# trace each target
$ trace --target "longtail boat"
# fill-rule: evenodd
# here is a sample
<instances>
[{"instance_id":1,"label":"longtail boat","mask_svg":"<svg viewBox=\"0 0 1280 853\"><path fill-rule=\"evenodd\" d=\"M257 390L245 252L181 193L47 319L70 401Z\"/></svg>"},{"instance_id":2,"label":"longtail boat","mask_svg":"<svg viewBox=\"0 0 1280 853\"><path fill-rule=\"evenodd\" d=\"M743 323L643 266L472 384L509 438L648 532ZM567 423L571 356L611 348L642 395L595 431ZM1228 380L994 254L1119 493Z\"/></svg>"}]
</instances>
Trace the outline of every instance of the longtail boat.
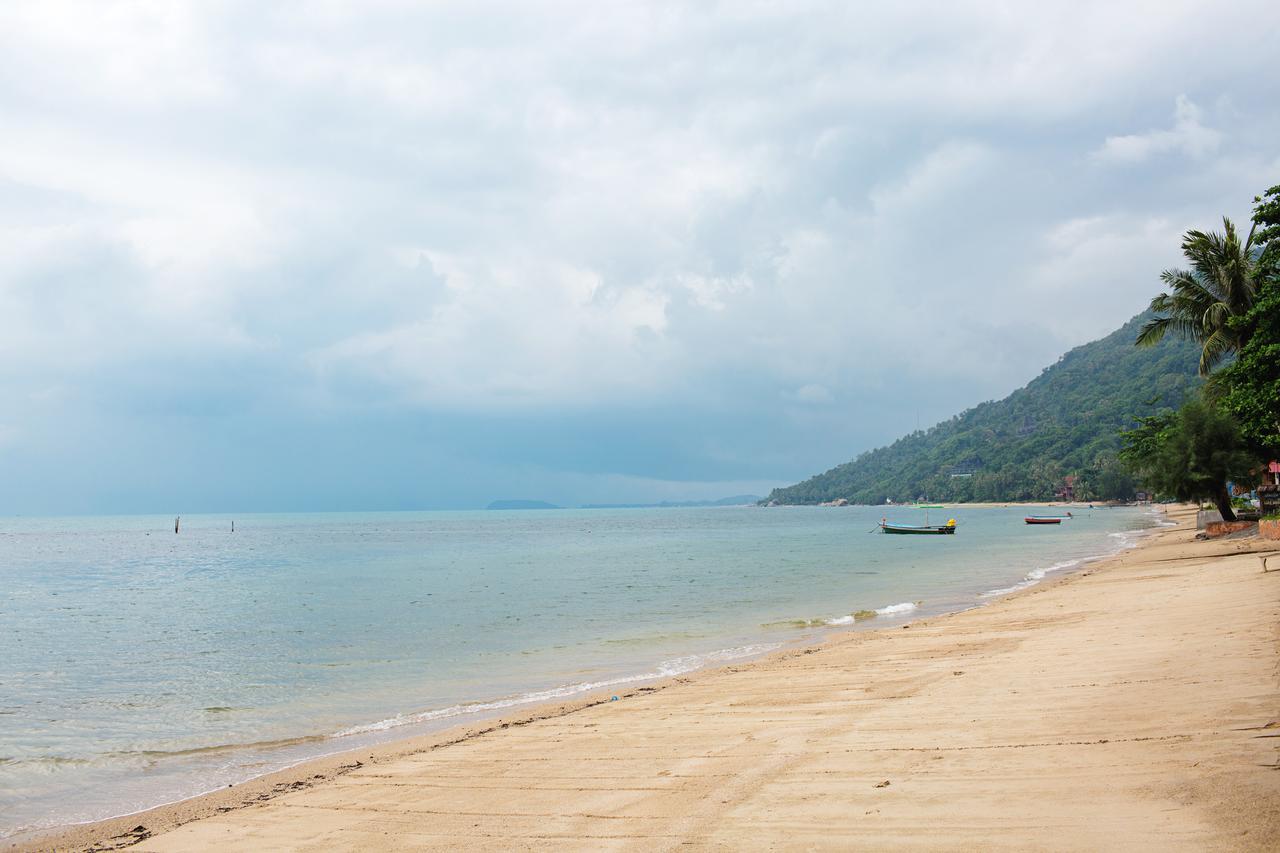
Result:
<instances>
[{"instance_id":1,"label":"longtail boat","mask_svg":"<svg viewBox=\"0 0 1280 853\"><path fill-rule=\"evenodd\" d=\"M1024 520L1026 524L1060 524L1064 518L1072 517L1069 515L1067 516L1025 516Z\"/></svg>"},{"instance_id":2,"label":"longtail boat","mask_svg":"<svg viewBox=\"0 0 1280 853\"><path fill-rule=\"evenodd\" d=\"M937 535L954 534L956 529L956 523L953 518L945 525L906 525L890 524L883 518L880 524L881 532L888 534L930 534Z\"/></svg>"}]
</instances>

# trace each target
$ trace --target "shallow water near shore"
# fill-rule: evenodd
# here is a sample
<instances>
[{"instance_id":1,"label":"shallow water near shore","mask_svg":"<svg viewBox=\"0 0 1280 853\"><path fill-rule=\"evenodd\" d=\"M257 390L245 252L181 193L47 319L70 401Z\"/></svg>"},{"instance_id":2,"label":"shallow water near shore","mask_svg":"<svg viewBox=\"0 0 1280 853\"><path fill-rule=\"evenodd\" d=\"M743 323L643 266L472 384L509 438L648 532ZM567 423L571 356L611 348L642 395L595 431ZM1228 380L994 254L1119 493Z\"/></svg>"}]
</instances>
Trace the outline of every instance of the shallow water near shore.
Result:
<instances>
[{"instance_id":1,"label":"shallow water near shore","mask_svg":"<svg viewBox=\"0 0 1280 853\"><path fill-rule=\"evenodd\" d=\"M584 510L236 516L187 516L177 536L168 517L0 519L0 834L126 813L225 786L305 759L445 726L531 702L565 698L753 656L848 625L876 627L983 604L993 592L1011 590L1130 544L1159 517L1146 509L1072 509L1076 517L1056 527L1027 527L1022 508L958 508L930 511L933 523L959 520L955 537L887 536L869 533L883 515L902 523L923 523L922 511L879 507Z\"/></svg>"}]
</instances>

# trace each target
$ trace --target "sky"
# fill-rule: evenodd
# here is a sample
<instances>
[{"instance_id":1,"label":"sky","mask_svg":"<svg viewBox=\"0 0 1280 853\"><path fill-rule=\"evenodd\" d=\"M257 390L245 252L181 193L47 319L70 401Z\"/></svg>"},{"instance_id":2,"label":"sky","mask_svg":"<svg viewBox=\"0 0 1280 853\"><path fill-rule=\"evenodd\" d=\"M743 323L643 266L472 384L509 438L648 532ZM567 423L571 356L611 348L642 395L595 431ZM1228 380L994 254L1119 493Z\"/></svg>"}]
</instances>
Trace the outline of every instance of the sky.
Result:
<instances>
[{"instance_id":1,"label":"sky","mask_svg":"<svg viewBox=\"0 0 1280 853\"><path fill-rule=\"evenodd\" d=\"M1248 219L1253 197L1280 180L1280 8L1273 3L686 3L65 3L0 3L0 514L434 509L480 507L495 499L540 499L562 504L711 499L789 484L1025 384L1067 349L1109 333L1147 305L1162 269L1179 264L1180 233Z\"/></svg>"}]
</instances>

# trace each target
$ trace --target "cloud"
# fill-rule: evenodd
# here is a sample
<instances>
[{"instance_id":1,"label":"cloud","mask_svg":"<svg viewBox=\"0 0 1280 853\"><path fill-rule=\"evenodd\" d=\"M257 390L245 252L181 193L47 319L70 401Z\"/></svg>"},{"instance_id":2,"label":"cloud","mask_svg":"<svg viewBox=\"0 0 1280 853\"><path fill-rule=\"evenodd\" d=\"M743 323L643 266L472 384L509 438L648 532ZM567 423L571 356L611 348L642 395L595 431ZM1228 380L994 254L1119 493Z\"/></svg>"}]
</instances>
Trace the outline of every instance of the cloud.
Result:
<instances>
[{"instance_id":1,"label":"cloud","mask_svg":"<svg viewBox=\"0 0 1280 853\"><path fill-rule=\"evenodd\" d=\"M1198 5L1045 4L1013 14L993 3L865 9L837 3L619 6L569 2L441 7L389 1L355 5L17 3L0 8L0 398L9 435L0 457L26 466L9 494L45 494L51 507L91 479L119 484L115 497L185 489L180 477L134 475L152 444L201 450L186 476L236 470L225 491L278 495L275 470L311 477L305 492L375 502L376 488L357 489L358 465L322 480L323 462L287 461L293 451L363 460L405 504L476 500L532 472L588 493L588 480L673 498L669 485L785 481L830 466L877 442L1018 386L1066 348L1110 331L1151 297L1154 271L1177 262L1177 233L1247 213L1248 198L1274 181L1280 124L1270 77L1258 71L1278 15L1267 3L1239 2L1208 23ZM1124 137L1114 131L1163 124L1172 92L1181 92L1172 126ZM99 455L76 459L52 437L97 448ZM290 433L310 437L290 448L271 443Z\"/></svg>"},{"instance_id":2,"label":"cloud","mask_svg":"<svg viewBox=\"0 0 1280 853\"><path fill-rule=\"evenodd\" d=\"M1038 262L1029 270L1026 281L1028 295L1038 301L1046 315L1054 315L1059 333L1067 332L1069 339L1087 337L1091 311L1106 316L1120 316L1133 307L1127 292L1133 282L1142 282L1153 295L1158 288L1158 271L1162 262L1172 258L1172 248L1178 245L1184 227L1168 218L1160 216L1131 216L1113 213L1071 219L1060 223L1046 231L1041 242Z\"/></svg>"},{"instance_id":3,"label":"cloud","mask_svg":"<svg viewBox=\"0 0 1280 853\"><path fill-rule=\"evenodd\" d=\"M1221 133L1203 124L1201 120L1201 110L1183 94L1176 98L1173 128L1166 130L1154 130L1144 134L1116 136L1108 137L1101 148L1094 152L1094 156L1103 161L1121 163L1135 163L1142 162L1155 155L1171 152L1177 152L1189 157L1200 158L1217 150L1221 142Z\"/></svg>"},{"instance_id":4,"label":"cloud","mask_svg":"<svg viewBox=\"0 0 1280 853\"><path fill-rule=\"evenodd\" d=\"M797 402L814 405L828 404L834 401L834 397L829 389L819 384L811 383L797 388L794 393L794 398Z\"/></svg>"},{"instance_id":5,"label":"cloud","mask_svg":"<svg viewBox=\"0 0 1280 853\"><path fill-rule=\"evenodd\" d=\"M963 190L968 190L985 176L986 171L998 165L998 156L986 146L970 141L956 140L947 142L929 152L917 162L912 164L906 174L872 189L869 196L878 214L896 217L917 214L948 195Z\"/></svg>"},{"instance_id":6,"label":"cloud","mask_svg":"<svg viewBox=\"0 0 1280 853\"><path fill-rule=\"evenodd\" d=\"M668 325L666 310L669 297L658 289L643 286L605 287L597 273L561 264L546 265L534 257L511 267L423 253L442 278L449 294L426 315L385 329L352 335L311 354L311 361L322 374L358 372L364 381L379 381L402 390L408 400L426 404L457 406L500 404L521 406L565 399L566 393L601 400L642 391L654 381L653 372L669 358L662 341Z\"/></svg>"}]
</instances>

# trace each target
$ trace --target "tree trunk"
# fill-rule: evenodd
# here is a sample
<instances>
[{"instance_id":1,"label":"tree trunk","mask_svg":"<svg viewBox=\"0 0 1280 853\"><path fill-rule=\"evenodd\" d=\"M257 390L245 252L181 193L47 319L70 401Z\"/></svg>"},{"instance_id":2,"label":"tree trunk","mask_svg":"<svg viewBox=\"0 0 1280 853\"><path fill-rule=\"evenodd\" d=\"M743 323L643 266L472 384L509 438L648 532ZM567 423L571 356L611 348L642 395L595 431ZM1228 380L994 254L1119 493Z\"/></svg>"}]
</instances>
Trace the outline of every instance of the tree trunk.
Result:
<instances>
[{"instance_id":1,"label":"tree trunk","mask_svg":"<svg viewBox=\"0 0 1280 853\"><path fill-rule=\"evenodd\" d=\"M1230 522L1235 521L1236 517L1232 505L1231 500L1225 485L1219 486L1214 496L1214 501L1222 517L1223 521Z\"/></svg>"}]
</instances>

